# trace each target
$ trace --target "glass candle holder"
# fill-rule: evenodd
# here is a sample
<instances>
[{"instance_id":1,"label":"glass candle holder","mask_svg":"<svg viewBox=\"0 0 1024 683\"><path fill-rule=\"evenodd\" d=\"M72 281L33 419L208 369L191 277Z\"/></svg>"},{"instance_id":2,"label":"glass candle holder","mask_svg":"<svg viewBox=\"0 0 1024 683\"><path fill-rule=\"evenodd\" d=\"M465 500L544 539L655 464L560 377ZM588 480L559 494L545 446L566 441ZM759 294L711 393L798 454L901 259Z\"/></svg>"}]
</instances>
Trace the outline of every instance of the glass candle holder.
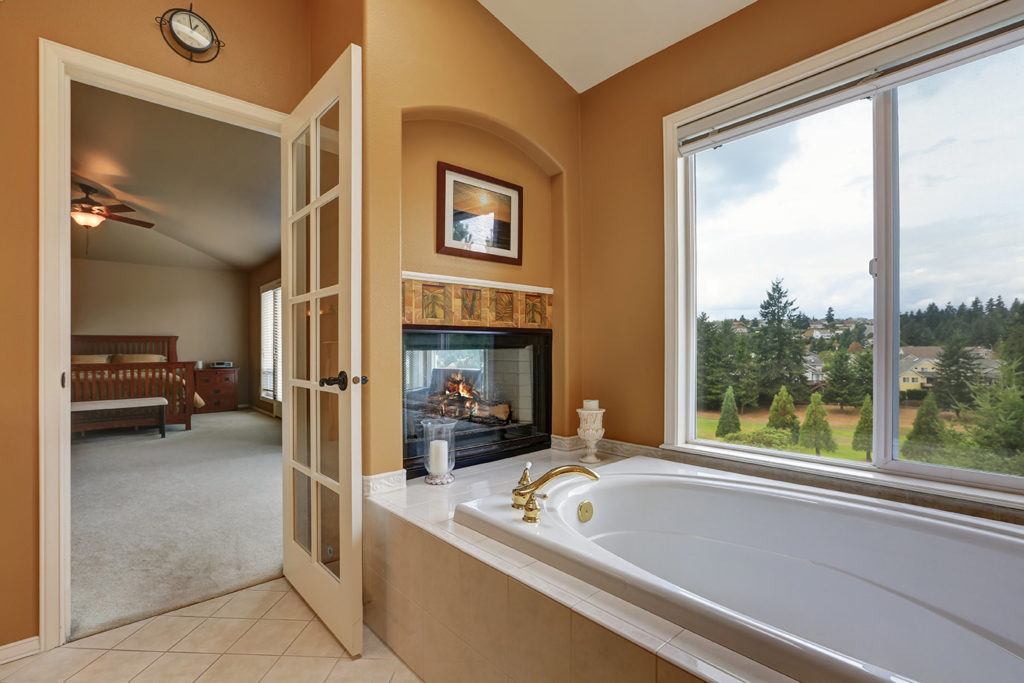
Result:
<instances>
[{"instance_id":1,"label":"glass candle holder","mask_svg":"<svg viewBox=\"0 0 1024 683\"><path fill-rule=\"evenodd\" d=\"M457 420L449 418L431 418L422 421L423 431L423 437L421 441L421 453L427 474L424 481L428 484L443 485L451 483L454 479L452 472L455 462L455 446L454 433Z\"/></svg>"}]
</instances>

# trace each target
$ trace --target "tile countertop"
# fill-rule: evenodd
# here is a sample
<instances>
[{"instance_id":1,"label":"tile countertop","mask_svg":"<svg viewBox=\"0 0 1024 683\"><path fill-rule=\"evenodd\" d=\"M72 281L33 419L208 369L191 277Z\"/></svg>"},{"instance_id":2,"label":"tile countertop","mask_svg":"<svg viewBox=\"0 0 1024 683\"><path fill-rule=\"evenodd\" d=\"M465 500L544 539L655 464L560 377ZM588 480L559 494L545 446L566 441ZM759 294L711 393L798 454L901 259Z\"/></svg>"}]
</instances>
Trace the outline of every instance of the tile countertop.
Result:
<instances>
[{"instance_id":1,"label":"tile countertop","mask_svg":"<svg viewBox=\"0 0 1024 683\"><path fill-rule=\"evenodd\" d=\"M561 571L453 521L454 509L460 503L502 492L511 494L527 461L533 463L532 472L535 477L558 465L577 463L582 451L558 451L550 449L491 463L455 470L455 482L447 486L426 485L422 478L410 480L404 489L373 495L366 499L368 504L377 504L472 556L681 668L714 683L749 681L792 682L790 678ZM623 458L602 454L602 463L591 467L597 468Z\"/></svg>"}]
</instances>

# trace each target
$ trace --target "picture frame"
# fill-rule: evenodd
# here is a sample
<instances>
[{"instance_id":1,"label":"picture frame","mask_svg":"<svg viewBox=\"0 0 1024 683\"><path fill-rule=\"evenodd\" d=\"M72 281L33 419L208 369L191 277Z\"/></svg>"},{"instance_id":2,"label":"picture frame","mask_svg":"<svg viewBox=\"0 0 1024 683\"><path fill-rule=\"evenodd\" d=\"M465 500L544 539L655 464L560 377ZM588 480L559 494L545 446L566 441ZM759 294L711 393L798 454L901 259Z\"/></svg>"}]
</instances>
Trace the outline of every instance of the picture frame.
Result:
<instances>
[{"instance_id":1,"label":"picture frame","mask_svg":"<svg viewBox=\"0 0 1024 683\"><path fill-rule=\"evenodd\" d=\"M451 164L439 161L437 165L437 190L436 253L522 266L523 230L523 188L516 184Z\"/></svg>"}]
</instances>

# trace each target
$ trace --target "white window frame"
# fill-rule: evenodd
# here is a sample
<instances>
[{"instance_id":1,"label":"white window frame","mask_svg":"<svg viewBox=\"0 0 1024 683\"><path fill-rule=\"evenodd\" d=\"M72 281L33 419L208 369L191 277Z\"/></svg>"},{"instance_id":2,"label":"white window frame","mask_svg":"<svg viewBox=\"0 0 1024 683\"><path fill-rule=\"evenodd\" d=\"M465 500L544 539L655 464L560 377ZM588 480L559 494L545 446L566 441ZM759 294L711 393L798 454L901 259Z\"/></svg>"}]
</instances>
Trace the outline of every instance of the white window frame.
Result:
<instances>
[{"instance_id":1,"label":"white window frame","mask_svg":"<svg viewBox=\"0 0 1024 683\"><path fill-rule=\"evenodd\" d=\"M1024 477L969 470L893 458L898 421L898 305L898 185L895 105L891 90L898 85L1024 43L1024 27L915 63L913 57L1024 16L1024 0L951 0L864 37L664 118L665 276L665 431L663 448L823 474L919 490L948 492L963 497L1024 507L1024 497L1000 492L1024 493ZM694 380L696 317L694 271L694 189L691 155L695 152L794 120L839 104L869 96L873 99L874 163L874 257L868 267L874 276L874 442L870 464L700 441L696 438ZM760 112L823 92L828 94L788 109L753 118ZM910 62L896 74L882 71L887 65ZM694 140L700 138L680 151L680 139ZM847 84L841 90L829 91L841 82ZM992 490L992 494L974 491L978 487Z\"/></svg>"},{"instance_id":2,"label":"white window frame","mask_svg":"<svg viewBox=\"0 0 1024 683\"><path fill-rule=\"evenodd\" d=\"M263 366L262 361L262 297L264 293L282 288L281 278L261 285L259 290L260 300L260 328L261 332L260 349L260 386L259 393L262 400L274 404L274 416L280 416L284 389L283 379L283 351L281 351L274 370L276 378L275 385L275 394L272 398L264 394L262 383ZM279 320L283 329L283 312L284 304L282 300L281 305L281 315Z\"/></svg>"}]
</instances>

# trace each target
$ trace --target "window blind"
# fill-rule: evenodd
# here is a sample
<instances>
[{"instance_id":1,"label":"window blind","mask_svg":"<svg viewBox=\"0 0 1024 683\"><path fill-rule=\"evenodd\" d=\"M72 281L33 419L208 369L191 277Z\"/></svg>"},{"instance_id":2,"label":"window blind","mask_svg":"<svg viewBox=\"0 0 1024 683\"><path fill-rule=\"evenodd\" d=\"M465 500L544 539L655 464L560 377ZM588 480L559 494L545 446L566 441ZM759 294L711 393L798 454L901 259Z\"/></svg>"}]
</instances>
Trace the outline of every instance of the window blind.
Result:
<instances>
[{"instance_id":1,"label":"window blind","mask_svg":"<svg viewBox=\"0 0 1024 683\"><path fill-rule=\"evenodd\" d=\"M283 392L281 378L283 374L281 346L281 289L279 286L262 291L260 297L260 318L261 322L260 335L261 342L260 365L260 391L262 398L281 401Z\"/></svg>"}]
</instances>

